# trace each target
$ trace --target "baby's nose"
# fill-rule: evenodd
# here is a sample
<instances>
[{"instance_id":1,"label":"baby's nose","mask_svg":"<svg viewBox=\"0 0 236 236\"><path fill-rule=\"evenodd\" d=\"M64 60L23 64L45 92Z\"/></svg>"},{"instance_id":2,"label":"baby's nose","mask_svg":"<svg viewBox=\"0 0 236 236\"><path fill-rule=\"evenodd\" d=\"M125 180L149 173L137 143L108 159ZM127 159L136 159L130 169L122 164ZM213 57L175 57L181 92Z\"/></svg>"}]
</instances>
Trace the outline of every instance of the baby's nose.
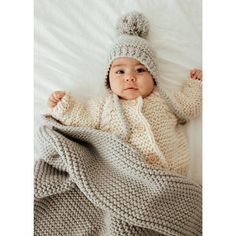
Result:
<instances>
[{"instance_id":1,"label":"baby's nose","mask_svg":"<svg viewBox=\"0 0 236 236\"><path fill-rule=\"evenodd\" d=\"M136 79L133 75L130 75L126 76L125 80L128 82L132 81L133 82L137 81L136 80Z\"/></svg>"}]
</instances>

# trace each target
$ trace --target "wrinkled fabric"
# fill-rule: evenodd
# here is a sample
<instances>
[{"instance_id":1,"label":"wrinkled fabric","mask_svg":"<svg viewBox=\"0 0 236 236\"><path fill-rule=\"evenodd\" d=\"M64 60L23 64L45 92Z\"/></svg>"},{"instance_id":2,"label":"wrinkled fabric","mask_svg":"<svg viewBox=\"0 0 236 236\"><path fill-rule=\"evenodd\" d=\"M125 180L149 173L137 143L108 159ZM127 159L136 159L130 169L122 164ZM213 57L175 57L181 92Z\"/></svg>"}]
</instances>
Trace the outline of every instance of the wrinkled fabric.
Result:
<instances>
[{"instance_id":1,"label":"wrinkled fabric","mask_svg":"<svg viewBox=\"0 0 236 236\"><path fill-rule=\"evenodd\" d=\"M155 235L182 236L201 235L201 186L182 176L175 175L159 168L147 165L130 145L114 135L94 129L64 126L48 116L37 134L37 141L40 147L40 159L35 162L35 200L34 223L34 235L95 235Z\"/></svg>"}]
</instances>

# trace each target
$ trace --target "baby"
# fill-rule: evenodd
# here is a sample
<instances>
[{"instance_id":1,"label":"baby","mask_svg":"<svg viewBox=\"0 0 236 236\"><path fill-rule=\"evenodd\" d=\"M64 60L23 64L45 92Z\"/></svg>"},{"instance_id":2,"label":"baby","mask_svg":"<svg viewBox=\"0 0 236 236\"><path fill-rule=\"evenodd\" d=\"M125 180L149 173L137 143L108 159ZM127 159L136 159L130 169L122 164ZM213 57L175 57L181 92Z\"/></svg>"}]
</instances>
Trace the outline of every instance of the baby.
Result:
<instances>
[{"instance_id":1,"label":"baby","mask_svg":"<svg viewBox=\"0 0 236 236\"><path fill-rule=\"evenodd\" d=\"M49 97L48 104L51 109L51 115L65 125L76 126L82 126L99 129L108 132L112 132L128 142L137 150L148 164L161 167L178 174L187 175L188 173L190 161L190 155L186 139L183 128L183 124L199 115L201 111L201 88L202 72L198 69L191 69L189 78L185 80L181 91L166 91L162 90L158 82L157 75L157 68L155 55L149 43L145 38L149 30L149 25L147 19L140 13L136 12L132 12L121 17L117 25L117 30L119 34L118 39L112 47L110 52L106 69L107 73L105 80L106 91L105 95L98 98L91 99L84 103L77 102L69 93L61 91L56 91Z\"/></svg>"}]
</instances>

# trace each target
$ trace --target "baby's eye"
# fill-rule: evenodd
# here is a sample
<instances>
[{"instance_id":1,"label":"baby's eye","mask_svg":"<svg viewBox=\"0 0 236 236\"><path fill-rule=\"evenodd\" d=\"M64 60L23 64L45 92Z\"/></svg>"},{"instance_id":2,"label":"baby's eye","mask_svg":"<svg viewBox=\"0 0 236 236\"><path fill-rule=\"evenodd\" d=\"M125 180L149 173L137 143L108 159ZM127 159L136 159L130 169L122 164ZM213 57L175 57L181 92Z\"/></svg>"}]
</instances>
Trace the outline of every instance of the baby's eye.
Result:
<instances>
[{"instance_id":1,"label":"baby's eye","mask_svg":"<svg viewBox=\"0 0 236 236\"><path fill-rule=\"evenodd\" d=\"M117 73L115 74L124 74L124 70L119 70L115 72Z\"/></svg>"},{"instance_id":2,"label":"baby's eye","mask_svg":"<svg viewBox=\"0 0 236 236\"><path fill-rule=\"evenodd\" d=\"M139 73L145 72L147 70L144 68L138 68L137 71Z\"/></svg>"}]
</instances>

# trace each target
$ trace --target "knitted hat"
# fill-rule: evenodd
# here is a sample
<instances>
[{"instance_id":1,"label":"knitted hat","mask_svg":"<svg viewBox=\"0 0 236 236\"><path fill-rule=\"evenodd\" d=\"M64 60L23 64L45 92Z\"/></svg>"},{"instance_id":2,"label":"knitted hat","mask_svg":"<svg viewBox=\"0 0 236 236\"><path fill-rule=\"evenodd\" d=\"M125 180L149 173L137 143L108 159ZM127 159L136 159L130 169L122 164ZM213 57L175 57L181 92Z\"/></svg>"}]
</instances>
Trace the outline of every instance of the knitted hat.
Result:
<instances>
[{"instance_id":1,"label":"knitted hat","mask_svg":"<svg viewBox=\"0 0 236 236\"><path fill-rule=\"evenodd\" d=\"M156 62L156 57L149 43L145 38L148 34L149 30L149 23L146 17L141 13L134 11L123 16L119 19L116 27L118 38L115 42L110 51L108 58L107 66L106 71L107 72L106 77L106 87L109 87L109 82L108 78L111 65L114 60L120 57L129 57L133 58L137 60L146 67L153 77L156 83L158 78L157 73L158 72Z\"/></svg>"},{"instance_id":2,"label":"knitted hat","mask_svg":"<svg viewBox=\"0 0 236 236\"><path fill-rule=\"evenodd\" d=\"M166 100L167 104L172 111L180 117L183 117L181 112L177 108L172 105L171 99L167 93L161 88L158 82L158 71L156 61L156 56L149 42L144 38L148 35L149 29L149 23L146 17L141 13L134 11L123 16L119 19L116 27L118 38L110 50L107 63L106 72L106 78L105 85L108 90L109 88L109 72L112 62L116 59L122 57L129 57L137 60L146 67L152 76L155 81L158 88L159 94ZM128 140L129 132L129 127L127 123L126 119L123 113L122 108L118 97L114 92L113 95L114 101L119 112L121 121L122 121L124 131L123 136L124 140Z\"/></svg>"}]
</instances>

